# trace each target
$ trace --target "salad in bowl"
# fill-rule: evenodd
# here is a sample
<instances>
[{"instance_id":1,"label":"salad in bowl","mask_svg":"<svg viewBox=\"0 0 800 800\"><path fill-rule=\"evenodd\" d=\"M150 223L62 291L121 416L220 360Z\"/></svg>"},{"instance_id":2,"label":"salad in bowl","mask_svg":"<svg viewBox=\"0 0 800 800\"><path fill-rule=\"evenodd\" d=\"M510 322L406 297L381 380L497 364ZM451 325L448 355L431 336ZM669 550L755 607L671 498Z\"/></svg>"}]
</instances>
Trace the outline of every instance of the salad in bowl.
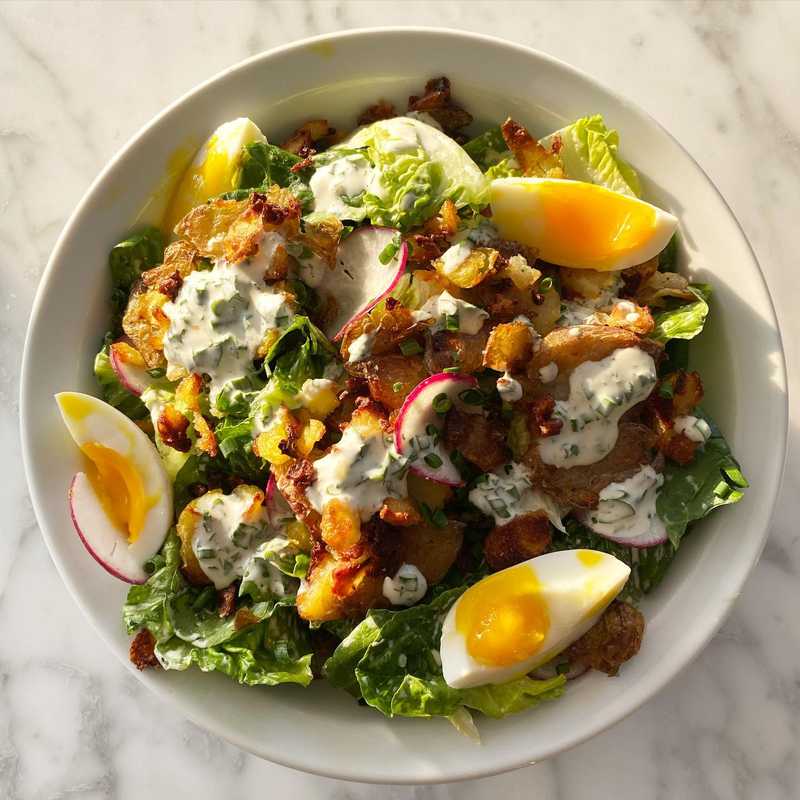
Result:
<instances>
[{"instance_id":1,"label":"salad in bowl","mask_svg":"<svg viewBox=\"0 0 800 800\"><path fill-rule=\"evenodd\" d=\"M140 669L218 671L247 686L326 681L386 716L446 717L461 731L475 735L474 712L497 718L555 700L589 669L615 676L647 641L645 618L636 603L662 580L694 520L741 499L747 483L721 432L702 409L703 378L688 367L688 348L706 322L712 290L675 272L680 220L644 199L637 173L618 153L618 135L598 116L583 117L538 141L512 117L480 133L443 76L431 79L403 110L380 99L342 132L323 119L310 119L277 146L251 120L242 118L221 125L200 148L176 188L160 228L137 229L111 250L108 332L93 363L99 396L65 391L56 396L63 419L86 461L69 488L69 508L76 531L98 564L131 586L120 616L131 637L130 659Z\"/></svg>"}]
</instances>

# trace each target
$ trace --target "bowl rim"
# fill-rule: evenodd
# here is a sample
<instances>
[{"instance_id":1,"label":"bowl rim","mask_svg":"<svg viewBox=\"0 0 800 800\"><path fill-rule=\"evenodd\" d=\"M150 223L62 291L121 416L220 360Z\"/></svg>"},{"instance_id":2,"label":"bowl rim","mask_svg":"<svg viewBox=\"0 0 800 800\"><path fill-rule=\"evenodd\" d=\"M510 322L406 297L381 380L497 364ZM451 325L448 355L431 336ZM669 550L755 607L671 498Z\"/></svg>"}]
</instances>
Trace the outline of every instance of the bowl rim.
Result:
<instances>
[{"instance_id":1,"label":"bowl rim","mask_svg":"<svg viewBox=\"0 0 800 800\"><path fill-rule=\"evenodd\" d=\"M257 751L250 741L231 733L220 733L212 720L207 719L193 704L174 694L157 682L149 681L128 662L97 625L77 586L55 554L44 513L38 502L38 491L32 477L34 459L28 408L34 370L31 360L33 332L39 323L47 287L68 241L78 228L79 218L117 166L146 134L179 108L212 85L256 63L315 45L383 35L446 36L512 50L524 56L540 60L569 73L619 104L670 139L711 187L739 233L760 281L770 313L769 323L775 335L778 355L776 367L784 391L779 426L782 432L780 447L773 461L778 466L774 486L763 489L768 498L769 513L758 544L747 563L739 566L738 590L719 600L716 615L707 615L703 623L697 623L692 637L684 646L671 671L656 675L652 683L618 707L617 711L589 724L566 744L557 744L538 758L549 758L577 746L623 720L658 693L699 655L730 613L740 591L759 559L769 535L785 470L788 449L789 393L785 352L777 313L765 276L748 238L725 198L700 164L666 128L641 107L580 69L545 52L496 36L459 29L434 26L379 26L337 31L300 39L257 53L222 70L196 85L170 103L134 133L105 165L89 186L65 223L40 278L31 308L24 345L20 378L20 433L24 471L35 516L51 557L63 582L92 627L123 665L162 700L168 702L193 723L246 751L277 764L308 773L345 780L379 783L399 783L396 773L389 775L379 768L316 769L308 759L271 754L263 746ZM427 782L432 783L466 780L494 775L530 765L530 759L506 758L490 770L465 768L456 775L448 774ZM411 775L404 783L412 784L420 782Z\"/></svg>"}]
</instances>

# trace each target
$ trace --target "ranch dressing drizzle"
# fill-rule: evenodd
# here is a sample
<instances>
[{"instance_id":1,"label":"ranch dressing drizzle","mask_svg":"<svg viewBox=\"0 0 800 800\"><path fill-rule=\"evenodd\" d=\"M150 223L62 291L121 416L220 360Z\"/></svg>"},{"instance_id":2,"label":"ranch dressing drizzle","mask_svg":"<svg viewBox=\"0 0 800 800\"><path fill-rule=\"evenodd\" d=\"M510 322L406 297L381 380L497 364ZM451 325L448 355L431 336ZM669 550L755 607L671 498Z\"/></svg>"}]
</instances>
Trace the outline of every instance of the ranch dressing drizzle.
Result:
<instances>
[{"instance_id":1,"label":"ranch dressing drizzle","mask_svg":"<svg viewBox=\"0 0 800 800\"><path fill-rule=\"evenodd\" d=\"M390 438L378 434L365 440L351 425L344 432L340 441L332 447L326 456L314 462L316 480L306 489L306 497L317 512L321 513L325 505L333 499L339 499L352 509L358 510L363 521L368 520L381 506L387 497L406 497L406 471L404 461L395 451Z\"/></svg>"},{"instance_id":2,"label":"ranch dressing drizzle","mask_svg":"<svg viewBox=\"0 0 800 800\"><path fill-rule=\"evenodd\" d=\"M432 333L445 330L462 332L470 335L477 334L481 329L485 320L489 318L489 314L477 306L452 296L449 292L445 291L439 295L430 298L419 311L414 312L415 319L422 321L431 319L435 321L431 329Z\"/></svg>"},{"instance_id":3,"label":"ranch dressing drizzle","mask_svg":"<svg viewBox=\"0 0 800 800\"><path fill-rule=\"evenodd\" d=\"M625 412L648 397L656 382L656 369L652 357L636 346L617 350L603 360L585 362L579 365L570 376L570 394L567 401L557 401L552 417L564 422L560 433L539 440L539 455L544 463L563 468L596 463L606 456L617 442L619 420Z\"/></svg>"}]
</instances>

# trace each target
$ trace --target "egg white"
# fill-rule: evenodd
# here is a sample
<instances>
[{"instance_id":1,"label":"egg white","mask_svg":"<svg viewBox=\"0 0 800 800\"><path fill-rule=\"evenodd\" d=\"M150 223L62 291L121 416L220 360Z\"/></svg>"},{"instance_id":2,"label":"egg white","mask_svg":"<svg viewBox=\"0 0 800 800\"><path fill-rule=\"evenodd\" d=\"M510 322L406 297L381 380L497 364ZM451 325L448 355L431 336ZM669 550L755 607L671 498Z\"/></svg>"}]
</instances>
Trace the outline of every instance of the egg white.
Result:
<instances>
[{"instance_id":1,"label":"egg white","mask_svg":"<svg viewBox=\"0 0 800 800\"><path fill-rule=\"evenodd\" d=\"M550 624L541 646L535 654L526 660L509 665L495 667L479 663L468 653L465 639L456 627L456 615L464 595L451 607L444 621L440 649L444 679L452 688L467 688L489 684L500 684L518 678L550 660L590 629L625 584L630 573L630 568L614 556L594 551L588 551L599 558L595 564L587 565L577 554L587 551L566 550L546 554L524 562L525 566L533 570L540 584L541 596L546 603ZM518 569L520 564L508 569Z\"/></svg>"}]
</instances>

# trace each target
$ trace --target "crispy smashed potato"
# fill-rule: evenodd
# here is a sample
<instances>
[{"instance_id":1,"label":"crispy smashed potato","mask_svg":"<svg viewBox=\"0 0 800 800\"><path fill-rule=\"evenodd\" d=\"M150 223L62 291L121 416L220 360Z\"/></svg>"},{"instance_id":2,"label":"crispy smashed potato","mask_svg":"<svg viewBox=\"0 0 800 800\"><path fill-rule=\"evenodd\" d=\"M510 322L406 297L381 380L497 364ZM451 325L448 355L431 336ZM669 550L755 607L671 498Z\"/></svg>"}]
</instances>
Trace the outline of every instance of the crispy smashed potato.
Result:
<instances>
[{"instance_id":1,"label":"crispy smashed potato","mask_svg":"<svg viewBox=\"0 0 800 800\"><path fill-rule=\"evenodd\" d=\"M448 450L457 450L469 461L477 466L484 472L488 472L508 461L504 428L495 421L480 414L468 414L454 407L447 415L444 430L444 440Z\"/></svg>"},{"instance_id":2,"label":"crispy smashed potato","mask_svg":"<svg viewBox=\"0 0 800 800\"><path fill-rule=\"evenodd\" d=\"M413 502L407 498L392 498L390 497L385 499L379 513L380 519L390 525L398 527L405 527L419 524L422 520L421 516Z\"/></svg>"},{"instance_id":3,"label":"crispy smashed potato","mask_svg":"<svg viewBox=\"0 0 800 800\"><path fill-rule=\"evenodd\" d=\"M307 459L288 460L278 465L273 464L271 470L276 480L280 492L289 505L294 514L301 520L313 538L317 540L320 536L321 517L319 513L312 507L306 496L306 488L312 484L316 478L316 473L312 462Z\"/></svg>"},{"instance_id":4,"label":"crispy smashed potato","mask_svg":"<svg viewBox=\"0 0 800 800\"><path fill-rule=\"evenodd\" d=\"M331 126L327 120L321 119L308 120L301 126L281 145L282 149L299 156L305 158L315 153L317 144L323 140L335 135L336 129Z\"/></svg>"},{"instance_id":5,"label":"crispy smashed potato","mask_svg":"<svg viewBox=\"0 0 800 800\"><path fill-rule=\"evenodd\" d=\"M594 315L595 320L599 324L617 327L629 330L641 336L646 336L654 330L655 322L648 308L639 306L629 300L623 300L614 304L609 312L596 311Z\"/></svg>"},{"instance_id":6,"label":"crispy smashed potato","mask_svg":"<svg viewBox=\"0 0 800 800\"><path fill-rule=\"evenodd\" d=\"M642 424L624 421L619 424L619 434L616 444L604 458L593 464L562 469L544 463L538 454L538 431L531 431L531 445L521 460L530 468L533 484L539 485L561 505L590 509L598 506L599 492L610 483L623 481L635 473L641 467L652 462L656 438L652 430Z\"/></svg>"},{"instance_id":7,"label":"crispy smashed potato","mask_svg":"<svg viewBox=\"0 0 800 800\"><path fill-rule=\"evenodd\" d=\"M253 451L260 457L274 466L286 464L298 455L295 447L301 433L301 425L297 418L284 406L280 406L268 424L267 429L258 435L253 444Z\"/></svg>"},{"instance_id":8,"label":"crispy smashed potato","mask_svg":"<svg viewBox=\"0 0 800 800\"><path fill-rule=\"evenodd\" d=\"M202 518L201 514L195 510L195 502L191 501L183 510L179 516L176 525L176 530L181 542L180 552L182 561L182 571L189 583L196 586L209 585L211 581L202 569L192 547L192 543L195 533L197 524ZM217 492L221 490L210 490Z\"/></svg>"},{"instance_id":9,"label":"crispy smashed potato","mask_svg":"<svg viewBox=\"0 0 800 800\"><path fill-rule=\"evenodd\" d=\"M569 376L576 367L585 362L602 360L618 349L638 346L657 360L662 351L661 346L652 340L642 338L633 332L621 328L598 325L583 325L573 328L562 328L554 329L543 338L528 367L528 376L534 386L534 392L552 394L561 399L567 397ZM558 375L555 381L542 385L539 370L553 363L558 369Z\"/></svg>"},{"instance_id":10,"label":"crispy smashed potato","mask_svg":"<svg viewBox=\"0 0 800 800\"><path fill-rule=\"evenodd\" d=\"M481 369L484 349L488 340L489 332L489 327L487 323L477 334L469 334L458 332L441 331L434 334L427 343L424 359L426 367L431 374L454 368L464 372L475 372Z\"/></svg>"},{"instance_id":11,"label":"crispy smashed potato","mask_svg":"<svg viewBox=\"0 0 800 800\"><path fill-rule=\"evenodd\" d=\"M669 299L674 298L686 301L696 300L696 296L689 288L688 280L683 276L676 273L666 272L656 272L637 290L634 296L639 304L655 307L663 307Z\"/></svg>"},{"instance_id":12,"label":"crispy smashed potato","mask_svg":"<svg viewBox=\"0 0 800 800\"><path fill-rule=\"evenodd\" d=\"M551 540L551 526L545 511L536 511L519 515L504 525L495 527L484 540L484 554L487 562L493 570L500 570L543 554L549 547Z\"/></svg>"},{"instance_id":13,"label":"crispy smashed potato","mask_svg":"<svg viewBox=\"0 0 800 800\"><path fill-rule=\"evenodd\" d=\"M216 437L208 422L202 412L200 401L203 385L201 375L193 374L181 380L176 389L175 398L178 405L189 410L191 414L191 421L197 435L196 445L199 450L213 457L217 455L218 449Z\"/></svg>"},{"instance_id":14,"label":"crispy smashed potato","mask_svg":"<svg viewBox=\"0 0 800 800\"><path fill-rule=\"evenodd\" d=\"M429 586L441 581L455 561L462 546L464 525L454 520L448 520L447 526L442 528L418 525L403 529L401 533L401 560L406 563L412 563L420 570Z\"/></svg>"},{"instance_id":15,"label":"crispy smashed potato","mask_svg":"<svg viewBox=\"0 0 800 800\"><path fill-rule=\"evenodd\" d=\"M376 103L366 108L358 117L357 122L358 126L364 126L380 120L392 118L396 116L396 110L393 104L382 99Z\"/></svg>"},{"instance_id":16,"label":"crispy smashed potato","mask_svg":"<svg viewBox=\"0 0 800 800\"><path fill-rule=\"evenodd\" d=\"M320 528L322 539L333 553L342 553L351 549L358 543L361 535L361 521L358 511L352 508L339 498L333 498L324 505L322 512Z\"/></svg>"},{"instance_id":17,"label":"crispy smashed potato","mask_svg":"<svg viewBox=\"0 0 800 800\"><path fill-rule=\"evenodd\" d=\"M547 149L531 136L525 127L509 117L501 126L502 134L508 148L512 152L525 176L560 178L564 177L563 165L557 151Z\"/></svg>"},{"instance_id":18,"label":"crispy smashed potato","mask_svg":"<svg viewBox=\"0 0 800 800\"><path fill-rule=\"evenodd\" d=\"M495 272L500 252L492 248L484 247L479 247L471 250L464 260L454 265L448 265L440 258L434 261L433 265L440 276L459 288L468 289L476 286L484 281Z\"/></svg>"},{"instance_id":19,"label":"crispy smashed potato","mask_svg":"<svg viewBox=\"0 0 800 800\"><path fill-rule=\"evenodd\" d=\"M509 279L518 290L528 290L532 289L542 275L541 271L531 266L528 261L524 256L517 254L505 260L503 265L498 271L499 275Z\"/></svg>"},{"instance_id":20,"label":"crispy smashed potato","mask_svg":"<svg viewBox=\"0 0 800 800\"><path fill-rule=\"evenodd\" d=\"M621 275L623 283L623 287L622 294L627 297L636 297L639 290L658 270L659 264L659 257L655 256L647 261L626 269L622 271Z\"/></svg>"},{"instance_id":21,"label":"crispy smashed potato","mask_svg":"<svg viewBox=\"0 0 800 800\"><path fill-rule=\"evenodd\" d=\"M365 361L345 365L349 372L365 379L372 399L380 403L390 410L399 409L410 392L415 386L429 375L421 356L403 356L399 354L391 354L369 359Z\"/></svg>"},{"instance_id":22,"label":"crispy smashed potato","mask_svg":"<svg viewBox=\"0 0 800 800\"><path fill-rule=\"evenodd\" d=\"M407 485L409 496L419 503L425 503L431 510L441 509L452 496L453 491L450 487L423 477L417 473L409 471L407 478Z\"/></svg>"},{"instance_id":23,"label":"crispy smashed potato","mask_svg":"<svg viewBox=\"0 0 800 800\"><path fill-rule=\"evenodd\" d=\"M347 328L343 336L341 350L343 358L346 362L349 357L349 348L355 339L365 333L374 334L372 345L372 356L384 355L395 349L400 343L426 327L415 320L411 311L391 298L384 303L379 304L376 308L358 319Z\"/></svg>"},{"instance_id":24,"label":"crispy smashed potato","mask_svg":"<svg viewBox=\"0 0 800 800\"><path fill-rule=\"evenodd\" d=\"M703 386L699 373L680 370L664 377L648 400L645 409L645 417L656 437L656 446L666 457L679 464L685 465L693 461L698 448L701 444L690 439L683 433L677 432L674 428L675 417L690 415L703 398Z\"/></svg>"},{"instance_id":25,"label":"crispy smashed potato","mask_svg":"<svg viewBox=\"0 0 800 800\"><path fill-rule=\"evenodd\" d=\"M189 419L180 412L171 404L165 404L157 420L156 428L160 441L165 445L180 452L188 452L191 448L191 441L188 436Z\"/></svg>"},{"instance_id":26,"label":"crispy smashed potato","mask_svg":"<svg viewBox=\"0 0 800 800\"><path fill-rule=\"evenodd\" d=\"M593 300L614 289L620 276L620 272L610 271L600 271L588 269L577 269L561 267L559 271L561 282L562 295L571 300L589 299Z\"/></svg>"},{"instance_id":27,"label":"crispy smashed potato","mask_svg":"<svg viewBox=\"0 0 800 800\"><path fill-rule=\"evenodd\" d=\"M529 326L522 322L512 322L497 325L491 330L483 355L483 366L501 372L516 372L522 370L533 357L533 335Z\"/></svg>"},{"instance_id":28,"label":"crispy smashed potato","mask_svg":"<svg viewBox=\"0 0 800 800\"><path fill-rule=\"evenodd\" d=\"M175 228L176 235L189 241L203 257L218 258L224 256L224 241L226 233L234 222L248 208L249 200L231 200L215 199L195 208L179 221Z\"/></svg>"},{"instance_id":29,"label":"crispy smashed potato","mask_svg":"<svg viewBox=\"0 0 800 800\"><path fill-rule=\"evenodd\" d=\"M304 229L298 236L297 240L300 245L304 246L321 259L332 269L335 265L336 255L343 228L342 222L332 215L326 215L305 220Z\"/></svg>"},{"instance_id":30,"label":"crispy smashed potato","mask_svg":"<svg viewBox=\"0 0 800 800\"><path fill-rule=\"evenodd\" d=\"M627 603L614 601L591 629L570 646L565 653L571 665L576 664L604 672L610 676L616 675L621 665L637 654L642 642L645 625L644 617L639 610Z\"/></svg>"},{"instance_id":31,"label":"crispy smashed potato","mask_svg":"<svg viewBox=\"0 0 800 800\"><path fill-rule=\"evenodd\" d=\"M169 328L169 321L163 311L163 306L169 300L168 296L157 290L149 290L137 291L135 288L130 297L122 322L123 330L150 369L162 367L167 363L163 353L163 340Z\"/></svg>"}]
</instances>

